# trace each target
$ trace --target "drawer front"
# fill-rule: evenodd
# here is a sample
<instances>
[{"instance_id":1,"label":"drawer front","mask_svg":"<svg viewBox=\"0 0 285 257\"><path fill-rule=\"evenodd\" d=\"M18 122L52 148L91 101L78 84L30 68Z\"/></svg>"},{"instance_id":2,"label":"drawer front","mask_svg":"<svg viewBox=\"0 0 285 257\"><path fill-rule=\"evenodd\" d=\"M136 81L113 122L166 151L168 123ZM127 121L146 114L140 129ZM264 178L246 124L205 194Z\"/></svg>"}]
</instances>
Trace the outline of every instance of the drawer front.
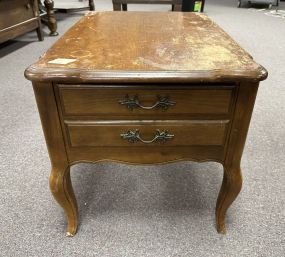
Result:
<instances>
[{"instance_id":1,"label":"drawer front","mask_svg":"<svg viewBox=\"0 0 285 257\"><path fill-rule=\"evenodd\" d=\"M78 122L66 121L65 124L66 132L68 140L68 145L71 147L145 147L186 146L224 146L228 125L228 121L170 121L166 122L160 121L155 122L151 121L137 121L131 122L127 121L113 122Z\"/></svg>"},{"instance_id":2,"label":"drawer front","mask_svg":"<svg viewBox=\"0 0 285 257\"><path fill-rule=\"evenodd\" d=\"M9 27L25 21L35 17L34 10L34 0L3 0L1 1L0 2L0 30L2 30Z\"/></svg>"},{"instance_id":3,"label":"drawer front","mask_svg":"<svg viewBox=\"0 0 285 257\"><path fill-rule=\"evenodd\" d=\"M59 98L61 103L62 111L64 116L95 116L99 119L105 119L107 114L109 119L113 118L117 119L118 116L156 116L156 118L169 116L184 115L221 115L228 116L230 112L234 96L234 87L218 87L208 86L188 88L166 89L165 86L161 89L149 86L139 87L118 87L80 86L59 86Z\"/></svg>"}]
</instances>

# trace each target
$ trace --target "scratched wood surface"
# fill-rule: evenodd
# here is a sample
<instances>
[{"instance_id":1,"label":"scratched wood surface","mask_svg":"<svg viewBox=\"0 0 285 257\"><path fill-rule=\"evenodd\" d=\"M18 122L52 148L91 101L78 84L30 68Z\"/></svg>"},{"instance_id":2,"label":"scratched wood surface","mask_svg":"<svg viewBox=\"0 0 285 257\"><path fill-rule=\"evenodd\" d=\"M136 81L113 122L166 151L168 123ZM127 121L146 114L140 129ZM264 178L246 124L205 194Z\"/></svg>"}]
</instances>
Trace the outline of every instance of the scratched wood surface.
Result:
<instances>
[{"instance_id":1,"label":"scratched wood surface","mask_svg":"<svg viewBox=\"0 0 285 257\"><path fill-rule=\"evenodd\" d=\"M26 72L27 79L36 80L63 80L68 77L72 77L74 81L91 81L100 78L119 79L123 77L135 78L140 71L140 80L144 77L151 80L153 78L167 79L176 78L187 81L198 80L212 81L227 80L254 80L259 81L265 79L267 75L266 70L255 62L249 54L245 51L226 33L216 24L204 14L198 13L166 12L90 12L78 22L54 44L52 48L45 53L40 60L29 68ZM48 62L58 58L73 59L70 64L53 64Z\"/></svg>"}]
</instances>

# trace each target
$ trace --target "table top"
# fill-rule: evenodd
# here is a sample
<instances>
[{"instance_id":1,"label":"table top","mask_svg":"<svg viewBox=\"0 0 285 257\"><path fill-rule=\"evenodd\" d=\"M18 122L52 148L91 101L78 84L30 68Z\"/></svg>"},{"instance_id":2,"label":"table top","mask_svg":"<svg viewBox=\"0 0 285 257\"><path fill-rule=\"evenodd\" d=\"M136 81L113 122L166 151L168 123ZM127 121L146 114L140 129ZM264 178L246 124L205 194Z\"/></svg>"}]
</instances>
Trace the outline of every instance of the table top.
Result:
<instances>
[{"instance_id":1,"label":"table top","mask_svg":"<svg viewBox=\"0 0 285 257\"><path fill-rule=\"evenodd\" d=\"M90 12L83 17L67 32L33 65L26 70L25 74L28 79L36 81L43 81L52 80L74 82L119 82L126 81L135 82L139 81L158 82L173 82L242 81L246 80L261 81L267 77L267 71L255 62L251 56L244 50L225 32L216 24L204 14L198 13L168 12Z\"/></svg>"}]
</instances>

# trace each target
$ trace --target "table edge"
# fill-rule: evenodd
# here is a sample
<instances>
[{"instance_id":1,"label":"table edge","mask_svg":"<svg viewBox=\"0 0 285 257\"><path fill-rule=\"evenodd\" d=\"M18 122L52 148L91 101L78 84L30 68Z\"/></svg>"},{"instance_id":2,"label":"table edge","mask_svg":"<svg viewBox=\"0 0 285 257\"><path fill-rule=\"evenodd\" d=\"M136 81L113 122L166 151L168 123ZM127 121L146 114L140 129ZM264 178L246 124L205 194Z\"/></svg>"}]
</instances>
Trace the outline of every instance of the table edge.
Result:
<instances>
[{"instance_id":1,"label":"table edge","mask_svg":"<svg viewBox=\"0 0 285 257\"><path fill-rule=\"evenodd\" d=\"M37 82L51 82L53 81L67 83L124 83L128 82L137 83L144 83L148 82L165 83L179 82L183 83L188 82L188 83L195 82L213 82L236 81L261 81L266 79L268 75L267 69L259 65L259 68L252 71L237 70L233 71L212 70L206 71L171 71L167 70L163 71L133 71L97 70L89 70L70 68L43 68L35 67L32 65L25 70L25 77L29 80Z\"/></svg>"}]
</instances>

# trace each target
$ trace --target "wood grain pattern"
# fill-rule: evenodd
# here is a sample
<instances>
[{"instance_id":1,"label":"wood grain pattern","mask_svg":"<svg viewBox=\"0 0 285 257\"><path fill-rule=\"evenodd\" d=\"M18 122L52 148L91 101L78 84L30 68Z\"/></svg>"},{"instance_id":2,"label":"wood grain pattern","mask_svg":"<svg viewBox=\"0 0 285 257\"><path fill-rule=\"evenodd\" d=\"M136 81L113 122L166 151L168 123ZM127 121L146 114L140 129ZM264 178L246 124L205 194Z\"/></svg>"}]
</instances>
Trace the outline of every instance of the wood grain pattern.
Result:
<instances>
[{"instance_id":1,"label":"wood grain pattern","mask_svg":"<svg viewBox=\"0 0 285 257\"><path fill-rule=\"evenodd\" d=\"M224 147L220 146L182 146L178 149L175 147L168 147L166 146L162 147L158 146L148 147L138 147L132 146L131 148L127 147L107 147L101 148L97 147L84 147L68 148L67 150L69 158L71 164L84 163L95 163L105 161L111 161L133 165L146 165L163 164L181 161L190 161L201 162L214 161L222 164L224 159L225 151Z\"/></svg>"},{"instance_id":2,"label":"wood grain pattern","mask_svg":"<svg viewBox=\"0 0 285 257\"><path fill-rule=\"evenodd\" d=\"M50 188L54 197L64 210L68 220L67 236L71 236L75 234L77 229L77 217L78 215L77 204L70 179L69 162L66 153L65 143L64 143L61 126L58 114L57 105L54 96L54 92L52 84L48 83L33 83L34 90L42 124L47 146L51 162L52 167L49 182L50 180Z\"/></svg>"},{"instance_id":3,"label":"wood grain pattern","mask_svg":"<svg viewBox=\"0 0 285 257\"><path fill-rule=\"evenodd\" d=\"M133 86L120 86L116 85L107 87L103 86L73 85L59 85L59 92L61 104L65 116L77 115L84 116L93 116L101 118L107 115L109 119L120 116L152 116L163 115L163 117L171 116L175 118L177 114L181 115L202 114L223 115L229 118L230 108L234 99L234 93L235 87L230 85L226 86L216 86L211 85L199 86L186 86L182 87L178 85L176 87L172 86L168 88L149 85L147 91L145 87ZM150 107L155 105L158 101L157 96L161 98L167 97L174 104L166 109L162 108L143 109L143 107ZM126 99L126 96L132 99L136 96L141 107L131 109L126 106L121 104L122 100Z\"/></svg>"},{"instance_id":4,"label":"wood grain pattern","mask_svg":"<svg viewBox=\"0 0 285 257\"><path fill-rule=\"evenodd\" d=\"M162 121L158 122L148 121L130 121L87 122L77 122L79 123L71 122L67 123L66 126L67 132L70 139L70 146L73 147L81 146L98 147L125 147L142 146L146 147L161 146L159 147L171 146L175 147L180 146L203 145L218 145L223 146L225 141L227 130L228 121L174 121ZM131 143L126 140L122 139L120 135L130 131L138 130L143 140L153 140L156 130L167 131L168 133L173 135L173 138L163 143L159 142L155 142L151 144L145 144L141 142Z\"/></svg>"},{"instance_id":5,"label":"wood grain pattern","mask_svg":"<svg viewBox=\"0 0 285 257\"><path fill-rule=\"evenodd\" d=\"M40 60L26 71L26 77L32 80L53 80L71 83L82 82L127 82L132 81L141 83L153 81L166 82L189 82L239 80L254 80L259 81L265 79L267 75L266 70L254 62L251 56L237 44L222 30L205 15L200 13L162 12L129 12L125 13L119 12L91 12L70 29L65 35L54 44ZM63 58L74 59L75 61L66 65L48 63L57 58Z\"/></svg>"},{"instance_id":6,"label":"wood grain pattern","mask_svg":"<svg viewBox=\"0 0 285 257\"><path fill-rule=\"evenodd\" d=\"M109 160L133 164L156 164L183 160L202 161L216 161L224 166L224 176L216 206L216 224L219 233L225 233L225 220L226 212L238 195L242 186L242 176L240 164L252 113L259 82L267 77L267 71L259 65L227 35L220 28L204 15L190 13L143 13L137 12L122 14L118 12L90 13L82 19L55 44L38 62L26 70L26 77L32 80L52 165L50 180L51 190L55 198L65 211L68 221L68 235L74 235L77 227L77 206L69 174L71 165L83 162L96 162ZM158 95L165 97L173 103L167 109L151 108L159 99ZM74 58L75 62L65 65L48 63L55 58ZM138 108L127 108L125 99L135 104Z\"/></svg>"},{"instance_id":7,"label":"wood grain pattern","mask_svg":"<svg viewBox=\"0 0 285 257\"><path fill-rule=\"evenodd\" d=\"M239 93L237 101L235 110L235 114L233 118L233 123L228 147L227 154L223 163L224 169L224 174L223 181L217 201L216 208L216 212L217 230L221 233L225 233L225 217L227 210L231 204L235 199L239 193L241 189L242 183L242 178L240 164L245 143L248 130L253 109L258 88L258 83L245 83L240 85Z\"/></svg>"}]
</instances>

